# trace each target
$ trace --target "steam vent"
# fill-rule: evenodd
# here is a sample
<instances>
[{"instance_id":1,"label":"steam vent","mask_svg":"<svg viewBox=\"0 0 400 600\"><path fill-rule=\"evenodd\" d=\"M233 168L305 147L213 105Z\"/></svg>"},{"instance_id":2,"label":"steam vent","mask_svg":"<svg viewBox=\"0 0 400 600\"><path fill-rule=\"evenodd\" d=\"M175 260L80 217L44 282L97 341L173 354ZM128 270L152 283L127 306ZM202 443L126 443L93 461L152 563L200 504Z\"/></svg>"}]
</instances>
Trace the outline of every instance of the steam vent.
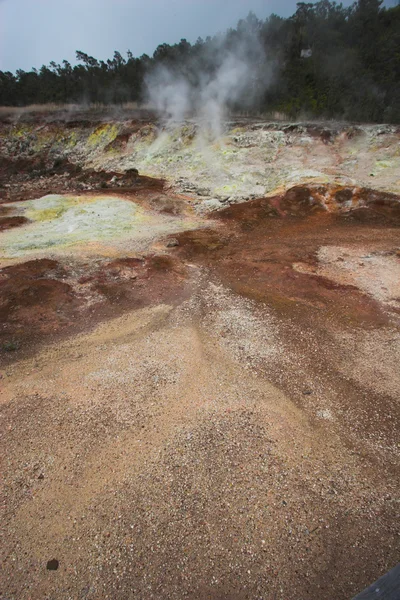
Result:
<instances>
[{"instance_id":1,"label":"steam vent","mask_svg":"<svg viewBox=\"0 0 400 600\"><path fill-rule=\"evenodd\" d=\"M400 128L395 125L322 124L237 118L207 125L196 119L158 121L150 111L127 108L119 110L4 110L0 118L0 395L2 418L3 495L2 598L9 600L77 599L350 600L395 566L399 558L400 222ZM314 55L306 45L300 60L311 61Z\"/></svg>"}]
</instances>

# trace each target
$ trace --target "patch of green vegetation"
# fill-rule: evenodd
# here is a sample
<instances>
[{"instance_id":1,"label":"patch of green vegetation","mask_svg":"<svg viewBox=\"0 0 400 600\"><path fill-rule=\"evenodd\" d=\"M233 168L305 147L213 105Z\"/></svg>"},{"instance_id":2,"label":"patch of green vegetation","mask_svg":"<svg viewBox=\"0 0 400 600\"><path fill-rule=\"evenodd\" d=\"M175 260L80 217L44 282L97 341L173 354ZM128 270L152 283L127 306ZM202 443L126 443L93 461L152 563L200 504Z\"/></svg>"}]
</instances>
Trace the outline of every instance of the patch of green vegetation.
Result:
<instances>
[{"instance_id":1,"label":"patch of green vegetation","mask_svg":"<svg viewBox=\"0 0 400 600\"><path fill-rule=\"evenodd\" d=\"M18 350L19 348L19 343L11 340L9 341L5 341L5 342L1 344L1 350L3 350L5 352L14 352Z\"/></svg>"}]
</instances>

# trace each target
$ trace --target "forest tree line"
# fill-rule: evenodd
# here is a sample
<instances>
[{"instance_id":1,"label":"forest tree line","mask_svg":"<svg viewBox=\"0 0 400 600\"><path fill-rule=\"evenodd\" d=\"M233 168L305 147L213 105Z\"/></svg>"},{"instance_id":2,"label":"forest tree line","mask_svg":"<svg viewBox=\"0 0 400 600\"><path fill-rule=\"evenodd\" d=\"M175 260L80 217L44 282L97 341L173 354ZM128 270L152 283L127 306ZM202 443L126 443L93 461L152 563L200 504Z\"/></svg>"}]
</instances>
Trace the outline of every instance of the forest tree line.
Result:
<instances>
[{"instance_id":1,"label":"forest tree line","mask_svg":"<svg viewBox=\"0 0 400 600\"><path fill-rule=\"evenodd\" d=\"M265 59L265 71L259 70L254 85L259 88L248 105L243 106L236 100L233 110L249 110L257 113L279 111L291 117L302 115L324 118L342 118L355 121L400 123L400 4L392 8L384 8L380 0L359 0L349 7L325 0L314 3L298 3L296 12L287 19L273 14L264 21L260 20L252 13L223 35L198 39L193 45L184 39L175 45L160 44L152 56L134 57L130 50L125 57L118 50L108 61L98 60L78 50L76 54L77 62L74 66L64 59L61 65L54 62L30 71L0 72L0 106L23 106L48 103L92 103L115 104L130 102L147 102L146 78L159 67L166 67L169 71L195 81L199 70L211 76L217 65L216 57L223 41L224 48L241 44L243 37L254 39L254 47L262 47Z\"/></svg>"}]
</instances>

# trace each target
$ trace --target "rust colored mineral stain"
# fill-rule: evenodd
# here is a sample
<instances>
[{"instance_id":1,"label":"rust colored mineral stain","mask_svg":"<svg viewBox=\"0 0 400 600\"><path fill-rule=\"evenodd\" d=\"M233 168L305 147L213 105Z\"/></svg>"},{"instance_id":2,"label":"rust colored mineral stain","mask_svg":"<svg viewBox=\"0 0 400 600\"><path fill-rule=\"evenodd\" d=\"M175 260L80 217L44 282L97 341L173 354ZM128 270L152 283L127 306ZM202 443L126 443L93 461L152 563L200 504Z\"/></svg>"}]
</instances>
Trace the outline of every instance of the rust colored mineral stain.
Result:
<instances>
[{"instance_id":1,"label":"rust colored mineral stain","mask_svg":"<svg viewBox=\"0 0 400 600\"><path fill-rule=\"evenodd\" d=\"M0 351L7 348L10 340L24 351L32 351L37 344L51 338L83 330L102 320L114 317L127 311L161 303L179 303L187 293L184 285L187 277L185 267L176 259L166 255L150 255L145 258L125 257L104 263L100 268L93 264L65 266L54 260L48 259L34 260L0 269L0 322L3 326L0 330ZM89 302L90 298L95 298L94 303Z\"/></svg>"},{"instance_id":2,"label":"rust colored mineral stain","mask_svg":"<svg viewBox=\"0 0 400 600\"><path fill-rule=\"evenodd\" d=\"M364 189L321 186L296 186L281 196L260 199L230 206L212 216L225 223L223 227L183 233L178 236L180 246L177 251L183 259L197 260L216 272L221 279L238 293L273 307L281 315L295 315L303 319L335 319L346 324L369 326L388 323L389 317L380 304L353 285L343 285L317 274L314 269L318 262L317 254L320 247L327 245L362 245L392 249L398 242L400 219L400 201L396 195ZM301 270L295 266L300 262L305 266Z\"/></svg>"},{"instance_id":3,"label":"rust colored mineral stain","mask_svg":"<svg viewBox=\"0 0 400 600\"><path fill-rule=\"evenodd\" d=\"M0 217L0 232L9 229L23 225L30 222L27 218L20 216L16 216L12 217Z\"/></svg>"},{"instance_id":4,"label":"rust colored mineral stain","mask_svg":"<svg viewBox=\"0 0 400 600\"><path fill-rule=\"evenodd\" d=\"M217 217L223 220L250 221L257 221L272 217L308 217L320 212L326 212L341 215L347 219L358 211L368 215L367 221L380 221L392 224L400 224L400 198L395 194L374 190L367 188L335 186L311 186L299 185L291 188L283 195L259 199L245 203L236 204L217 213Z\"/></svg>"},{"instance_id":5,"label":"rust colored mineral stain","mask_svg":"<svg viewBox=\"0 0 400 600\"><path fill-rule=\"evenodd\" d=\"M373 245L388 249L398 243L398 226L400 222L399 202L396 195L353 188L319 186L296 186L280 196L259 199L231 206L209 217L209 227L175 234L178 245L165 249L161 255L150 253L147 257L121 256L96 267L95 261L69 266L50 259L33 260L0 269L0 318L4 325L0 333L0 340L7 343L9 339L33 343L48 336L78 330L125 311L161 302L178 302L186 295L185 284L188 276L187 261L203 265L238 293L270 306L282 315L295 315L302 319L334 319L347 324L367 326L388 323L388 316L380 304L352 285L343 285L317 274L318 252L321 246L354 244ZM163 196L160 206L162 211L167 197Z\"/></svg>"}]
</instances>

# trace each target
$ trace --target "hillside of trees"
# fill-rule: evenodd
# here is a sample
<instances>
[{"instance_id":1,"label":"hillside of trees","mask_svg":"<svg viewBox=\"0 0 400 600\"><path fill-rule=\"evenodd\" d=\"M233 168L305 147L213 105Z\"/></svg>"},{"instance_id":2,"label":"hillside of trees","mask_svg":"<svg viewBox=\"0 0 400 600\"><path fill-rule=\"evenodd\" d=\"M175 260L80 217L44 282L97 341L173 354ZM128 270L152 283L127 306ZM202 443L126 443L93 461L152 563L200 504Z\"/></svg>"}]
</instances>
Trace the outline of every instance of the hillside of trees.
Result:
<instances>
[{"instance_id":1,"label":"hillside of trees","mask_svg":"<svg viewBox=\"0 0 400 600\"><path fill-rule=\"evenodd\" d=\"M261 47L266 58L259 66L254 84L257 89L245 107L236 99L232 109L239 111L243 109L259 112L281 111L291 117L302 115L324 118L342 118L354 121L400 123L400 4L392 8L383 8L381 0L359 0L349 7L326 0L322 0L314 4L298 3L296 12L288 19L273 14L263 22L251 13L223 35L199 39L193 45L184 39L174 45L160 44L151 58L146 55L136 58L129 50L126 57L116 50L112 59L100 61L80 51L76 53L78 65L73 66L66 60L60 65L54 62L30 71L0 72L0 106L22 106L45 103L97 103L112 104L147 101L146 82L149 75L161 66L168 68L168 72L178 73L196 85L199 71L212 75L218 64L217 55L223 38L224 49L242 44L243 38L254 40L254 47Z\"/></svg>"}]
</instances>

